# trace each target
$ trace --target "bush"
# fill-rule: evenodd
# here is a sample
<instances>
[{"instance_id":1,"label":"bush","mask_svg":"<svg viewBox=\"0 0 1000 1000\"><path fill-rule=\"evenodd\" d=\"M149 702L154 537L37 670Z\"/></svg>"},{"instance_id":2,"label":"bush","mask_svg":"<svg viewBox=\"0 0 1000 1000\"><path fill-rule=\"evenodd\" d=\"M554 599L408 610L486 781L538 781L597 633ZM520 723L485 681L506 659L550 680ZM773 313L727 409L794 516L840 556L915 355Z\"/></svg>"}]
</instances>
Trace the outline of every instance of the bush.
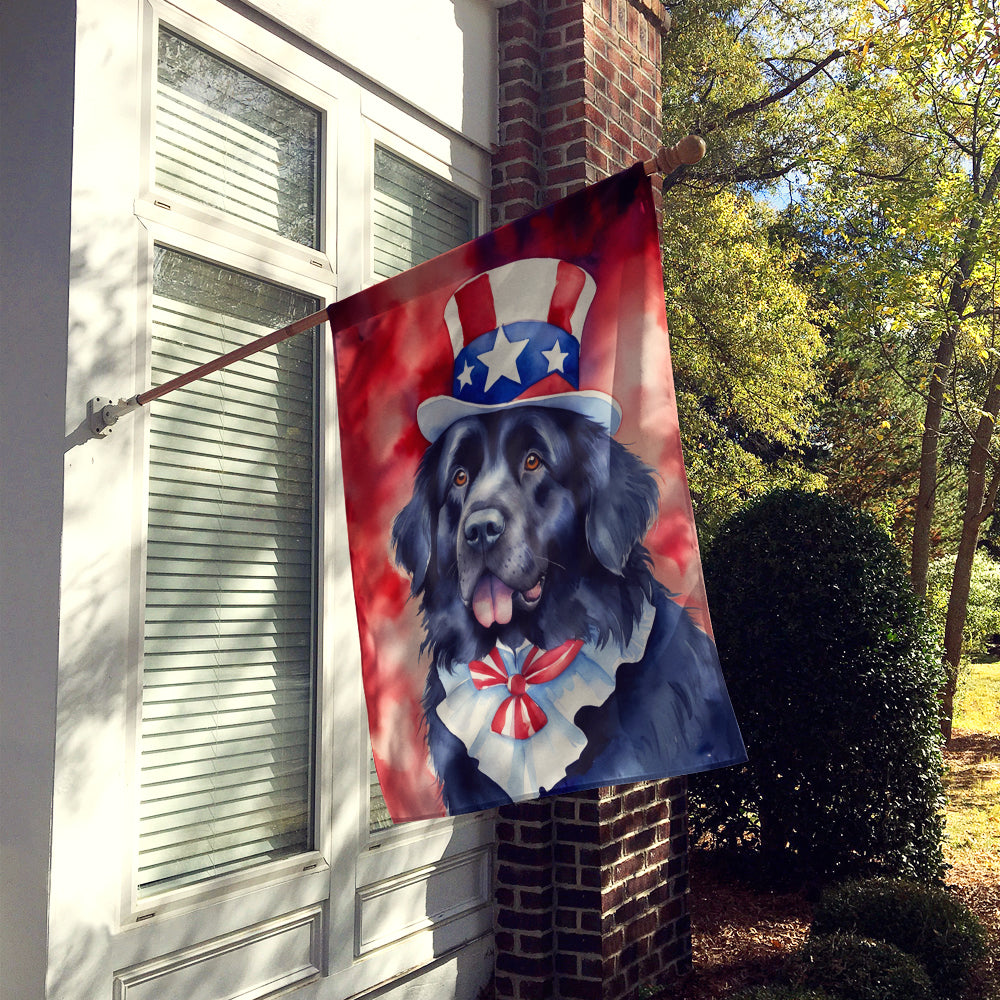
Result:
<instances>
[{"instance_id":1,"label":"bush","mask_svg":"<svg viewBox=\"0 0 1000 1000\"><path fill-rule=\"evenodd\" d=\"M1000 564L982 548L975 553L965 625L963 631L963 657L974 657L988 652L991 638L1000 633ZM931 615L941 636L943 636L951 585L955 562L954 557L943 557L933 561L929 569L927 596Z\"/></svg>"},{"instance_id":2,"label":"bush","mask_svg":"<svg viewBox=\"0 0 1000 1000\"><path fill-rule=\"evenodd\" d=\"M929 977L918 960L890 944L847 934L839 934L811 938L800 955L793 974L803 987L819 987L836 996L838 1000L933 1000L933 991Z\"/></svg>"},{"instance_id":3,"label":"bush","mask_svg":"<svg viewBox=\"0 0 1000 1000\"><path fill-rule=\"evenodd\" d=\"M839 1000L822 990L816 989L805 989L798 987L783 985L757 986L735 994L733 1000Z\"/></svg>"},{"instance_id":4,"label":"bush","mask_svg":"<svg viewBox=\"0 0 1000 1000\"><path fill-rule=\"evenodd\" d=\"M987 955L986 934L977 918L959 901L942 888L928 887L898 879L874 879L828 888L816 906L812 931L814 935L848 932L890 943L919 960L927 971L938 993L945 997L960 997L973 966Z\"/></svg>"},{"instance_id":5,"label":"bush","mask_svg":"<svg viewBox=\"0 0 1000 1000\"><path fill-rule=\"evenodd\" d=\"M747 765L691 778L693 832L712 834L722 846L753 849L755 865L811 877L890 873L930 881L942 875L943 791L937 693L943 679L939 655L921 602L914 596L899 556L888 536L867 516L830 497L782 489L737 513L722 529L705 556L705 574L719 654L750 758Z\"/></svg>"}]
</instances>

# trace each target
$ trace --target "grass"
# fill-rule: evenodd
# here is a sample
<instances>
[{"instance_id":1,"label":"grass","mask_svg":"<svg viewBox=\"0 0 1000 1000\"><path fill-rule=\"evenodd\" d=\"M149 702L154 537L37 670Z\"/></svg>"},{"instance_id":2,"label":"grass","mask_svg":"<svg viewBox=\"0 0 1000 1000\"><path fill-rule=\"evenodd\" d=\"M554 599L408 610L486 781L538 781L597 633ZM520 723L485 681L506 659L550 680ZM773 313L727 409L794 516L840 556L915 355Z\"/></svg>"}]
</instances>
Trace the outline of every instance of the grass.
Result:
<instances>
[{"instance_id":1,"label":"grass","mask_svg":"<svg viewBox=\"0 0 1000 1000\"><path fill-rule=\"evenodd\" d=\"M969 1000L1000 1000L1000 661L974 664L962 675L956 701L953 737L946 750L947 774L947 886L982 919L991 937L992 953L978 972L968 994ZM664 986L658 1000L727 1000L744 987L774 981L787 959L808 937L812 909L809 888L783 894L745 884L712 851L703 849L691 851L691 909L695 966L688 976Z\"/></svg>"},{"instance_id":2,"label":"grass","mask_svg":"<svg viewBox=\"0 0 1000 1000\"><path fill-rule=\"evenodd\" d=\"M1000 660L973 664L962 673L957 694L952 738L946 750L948 769L946 780L947 799L945 856L950 866L946 879L949 886L982 920L991 938L992 952L980 971L980 980L969 994L977 1000L1000 1000L1000 860Z\"/></svg>"},{"instance_id":3,"label":"grass","mask_svg":"<svg viewBox=\"0 0 1000 1000\"><path fill-rule=\"evenodd\" d=\"M974 860L980 863L992 859L1000 871L1000 661L974 664L963 672L956 701L953 736L949 748L949 773L947 779L947 855L952 866Z\"/></svg>"},{"instance_id":4,"label":"grass","mask_svg":"<svg viewBox=\"0 0 1000 1000\"><path fill-rule=\"evenodd\" d=\"M975 663L962 671L956 699L955 726L963 730L1000 735L1000 660Z\"/></svg>"}]
</instances>

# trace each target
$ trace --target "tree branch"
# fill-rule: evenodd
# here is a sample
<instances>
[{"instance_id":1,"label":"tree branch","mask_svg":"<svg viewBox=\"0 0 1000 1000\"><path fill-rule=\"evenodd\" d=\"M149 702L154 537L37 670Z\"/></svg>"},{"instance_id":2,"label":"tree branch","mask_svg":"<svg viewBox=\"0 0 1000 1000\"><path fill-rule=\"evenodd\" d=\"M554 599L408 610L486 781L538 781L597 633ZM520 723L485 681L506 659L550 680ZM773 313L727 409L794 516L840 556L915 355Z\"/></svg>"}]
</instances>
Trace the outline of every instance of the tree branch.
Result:
<instances>
[{"instance_id":1,"label":"tree branch","mask_svg":"<svg viewBox=\"0 0 1000 1000\"><path fill-rule=\"evenodd\" d=\"M773 93L746 104L730 111L719 122L706 126L702 126L701 134L707 134L739 118L754 114L775 103L779 102L825 69L831 64L847 55L847 50L835 49L806 73L792 80L788 85Z\"/></svg>"}]
</instances>

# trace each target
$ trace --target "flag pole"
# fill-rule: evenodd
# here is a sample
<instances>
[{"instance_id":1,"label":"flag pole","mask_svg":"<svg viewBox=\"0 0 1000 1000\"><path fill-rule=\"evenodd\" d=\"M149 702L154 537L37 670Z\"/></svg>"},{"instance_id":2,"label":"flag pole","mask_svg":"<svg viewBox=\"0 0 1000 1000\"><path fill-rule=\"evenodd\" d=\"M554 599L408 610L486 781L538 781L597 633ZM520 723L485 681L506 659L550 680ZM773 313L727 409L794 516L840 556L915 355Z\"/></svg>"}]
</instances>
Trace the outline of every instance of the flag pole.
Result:
<instances>
[{"instance_id":1,"label":"flag pole","mask_svg":"<svg viewBox=\"0 0 1000 1000\"><path fill-rule=\"evenodd\" d=\"M127 399L121 398L116 402L108 398L97 396L87 402L88 425L94 437L106 437L120 417L173 391L329 320L332 306L328 306L191 370L162 384L139 393ZM643 163L646 176L656 173L669 174L683 165L694 165L705 156L706 144L701 137L689 134L671 147L660 147L655 156Z\"/></svg>"},{"instance_id":2,"label":"flag pole","mask_svg":"<svg viewBox=\"0 0 1000 1000\"><path fill-rule=\"evenodd\" d=\"M704 157L707 147L704 139L696 135L690 134L672 146L659 148L654 158L644 161L645 174L649 175L660 173L666 176L683 165L695 165Z\"/></svg>"},{"instance_id":3,"label":"flag pole","mask_svg":"<svg viewBox=\"0 0 1000 1000\"><path fill-rule=\"evenodd\" d=\"M96 397L88 401L88 422L94 436L105 437L119 417L192 382L222 369L234 363L317 326L329 318L329 307L325 307L282 328L260 337L213 360L205 363L156 387L151 388L126 399L113 400Z\"/></svg>"}]
</instances>

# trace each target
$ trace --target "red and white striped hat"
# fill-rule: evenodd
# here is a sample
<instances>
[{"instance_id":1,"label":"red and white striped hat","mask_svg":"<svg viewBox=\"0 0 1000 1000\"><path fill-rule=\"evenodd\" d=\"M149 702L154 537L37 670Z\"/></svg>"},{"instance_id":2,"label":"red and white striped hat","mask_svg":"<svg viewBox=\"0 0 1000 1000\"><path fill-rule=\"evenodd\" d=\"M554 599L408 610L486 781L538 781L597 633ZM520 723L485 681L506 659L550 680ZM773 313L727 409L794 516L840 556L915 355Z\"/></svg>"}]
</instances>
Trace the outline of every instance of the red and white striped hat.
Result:
<instances>
[{"instance_id":1,"label":"red and white striped hat","mask_svg":"<svg viewBox=\"0 0 1000 1000\"><path fill-rule=\"evenodd\" d=\"M580 358L584 323L596 291L595 281L582 267L554 258L524 258L488 271L465 282L447 302L444 317L450 334L455 360L451 395L431 397L419 405L417 413L418 428L430 442L461 417L528 404L566 409L583 414L614 433L621 422L621 407L605 392L579 389Z\"/></svg>"}]
</instances>

